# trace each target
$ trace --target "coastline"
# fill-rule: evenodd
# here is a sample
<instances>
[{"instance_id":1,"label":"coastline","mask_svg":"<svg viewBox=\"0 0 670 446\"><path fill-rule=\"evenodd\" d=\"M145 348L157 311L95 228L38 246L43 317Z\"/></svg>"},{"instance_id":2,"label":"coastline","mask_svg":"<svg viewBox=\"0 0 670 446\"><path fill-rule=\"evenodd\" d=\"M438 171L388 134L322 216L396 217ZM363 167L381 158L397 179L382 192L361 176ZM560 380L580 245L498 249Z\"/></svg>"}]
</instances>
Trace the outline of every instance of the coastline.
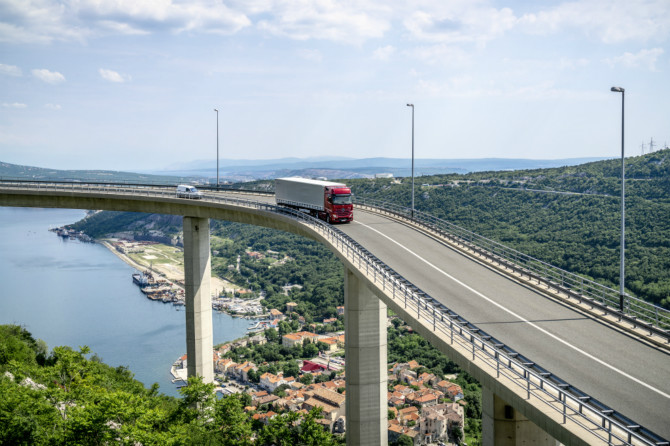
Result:
<instances>
[{"instance_id":1,"label":"coastline","mask_svg":"<svg viewBox=\"0 0 670 446\"><path fill-rule=\"evenodd\" d=\"M143 265L141 265L133 260L129 257L115 249L108 240L97 240L96 242L102 245L123 261L134 268L139 270L146 269Z\"/></svg>"},{"instance_id":2,"label":"coastline","mask_svg":"<svg viewBox=\"0 0 670 446\"><path fill-rule=\"evenodd\" d=\"M181 289L185 288L179 281L183 281L183 268L177 265L169 264L165 267L161 267L157 265L145 265L136 261L129 256L118 251L111 243L110 239L95 240L102 245L127 264L132 267L140 271L149 270L159 275ZM235 289L235 285L231 283L214 276L211 276L211 293L218 296L222 291L229 292Z\"/></svg>"}]
</instances>

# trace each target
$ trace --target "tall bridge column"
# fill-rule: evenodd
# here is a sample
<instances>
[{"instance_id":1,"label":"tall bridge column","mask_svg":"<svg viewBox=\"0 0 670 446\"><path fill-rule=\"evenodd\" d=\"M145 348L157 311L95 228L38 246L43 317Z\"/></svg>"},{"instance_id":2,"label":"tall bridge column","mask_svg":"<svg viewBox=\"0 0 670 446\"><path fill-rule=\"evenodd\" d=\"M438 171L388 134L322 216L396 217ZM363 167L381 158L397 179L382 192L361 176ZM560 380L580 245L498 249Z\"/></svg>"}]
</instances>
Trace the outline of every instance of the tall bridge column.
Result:
<instances>
[{"instance_id":1,"label":"tall bridge column","mask_svg":"<svg viewBox=\"0 0 670 446\"><path fill-rule=\"evenodd\" d=\"M348 269L345 272L345 315L346 403L346 438L348 446L388 445L387 420L388 416L387 401L387 337L386 322L387 314L386 305L370 291L366 285Z\"/></svg>"},{"instance_id":2,"label":"tall bridge column","mask_svg":"<svg viewBox=\"0 0 670 446\"><path fill-rule=\"evenodd\" d=\"M523 445L556 446L561 444L524 416L487 387L482 387L482 446L518 446Z\"/></svg>"},{"instance_id":3,"label":"tall bridge column","mask_svg":"<svg viewBox=\"0 0 670 446\"><path fill-rule=\"evenodd\" d=\"M186 323L187 359L187 372L189 377L197 375L202 376L204 382L213 382L213 343L211 290L211 265L209 219L184 216L183 224Z\"/></svg>"}]
</instances>

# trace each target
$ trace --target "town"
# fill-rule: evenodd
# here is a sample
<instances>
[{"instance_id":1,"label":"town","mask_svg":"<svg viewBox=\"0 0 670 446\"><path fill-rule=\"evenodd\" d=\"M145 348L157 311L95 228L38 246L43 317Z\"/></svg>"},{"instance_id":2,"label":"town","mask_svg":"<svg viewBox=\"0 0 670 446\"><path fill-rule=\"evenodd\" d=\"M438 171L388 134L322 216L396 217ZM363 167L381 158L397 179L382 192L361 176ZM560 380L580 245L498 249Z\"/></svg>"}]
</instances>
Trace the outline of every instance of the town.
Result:
<instances>
[{"instance_id":1,"label":"town","mask_svg":"<svg viewBox=\"0 0 670 446\"><path fill-rule=\"evenodd\" d=\"M307 325L299 321L303 318L294 311L296 303L290 301L286 306L286 315L277 309L270 309L270 319L264 322L268 328L261 333L251 333L246 337L215 347L213 354L216 391L223 395L238 393L248 395L245 409L254 419L266 424L276 415L286 412L307 412L314 408L320 408L322 416L319 422L324 429L336 435L345 433L346 407L346 383L344 349L345 338L344 331L326 331L344 316L344 307L338 307L338 317ZM466 404L461 386L455 382L457 374L436 376L415 360L388 365L388 433L390 442L396 442L402 437L409 437L404 444L427 445L462 444ZM283 366L276 365L282 360L255 363L252 359L254 352L272 344L275 351L287 353L292 352L301 359L284 362ZM184 355L173 364L171 371L176 382L185 383L188 357ZM388 316L389 326L392 320L396 317Z\"/></svg>"}]
</instances>

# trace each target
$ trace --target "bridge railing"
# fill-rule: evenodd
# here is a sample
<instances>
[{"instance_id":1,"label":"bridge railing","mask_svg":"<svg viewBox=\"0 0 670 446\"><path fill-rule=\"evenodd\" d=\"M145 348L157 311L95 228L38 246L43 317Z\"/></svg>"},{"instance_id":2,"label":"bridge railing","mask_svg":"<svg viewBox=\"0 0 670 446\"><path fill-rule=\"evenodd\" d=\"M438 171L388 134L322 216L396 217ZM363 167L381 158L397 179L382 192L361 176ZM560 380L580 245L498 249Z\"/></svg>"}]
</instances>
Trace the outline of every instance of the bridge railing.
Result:
<instances>
[{"instance_id":1,"label":"bridge railing","mask_svg":"<svg viewBox=\"0 0 670 446\"><path fill-rule=\"evenodd\" d=\"M609 444L652 445L668 444L665 440L640 426L624 415L606 406L510 348L467 321L438 301L422 291L380 260L366 249L337 228L290 209L276 208L275 212L280 212L297 218L323 235L356 267L400 306L413 315L417 321L452 344L457 344L461 350L470 351L473 361L481 361L500 378L506 378L506 382L522 390L528 399L535 398L559 414L565 424L568 419Z\"/></svg>"},{"instance_id":2,"label":"bridge railing","mask_svg":"<svg viewBox=\"0 0 670 446\"><path fill-rule=\"evenodd\" d=\"M479 362L483 369L487 368L499 378L526 395L527 399L542 403L561 417L564 423L570 422L580 426L607 444L644 445L668 446L667 441L618 412L606 406L502 343L466 320L412 284L339 229L298 211L266 203L214 193L208 193L203 196L202 202L227 204L280 214L299 221L324 237L363 274L398 305L402 307L426 328L440 335L444 341L470 353L473 361ZM34 189L50 191L87 192L175 198L174 188L137 187L122 185L108 186L77 183L73 184L17 183L0 182L0 189Z\"/></svg>"},{"instance_id":3,"label":"bridge railing","mask_svg":"<svg viewBox=\"0 0 670 446\"><path fill-rule=\"evenodd\" d=\"M624 295L624 314L620 310L620 296L619 291L574 273L567 271L535 258L432 215L415 210L413 220L409 208L375 200L356 197L356 205L369 208L377 212L410 220L426 228L483 257L490 258L513 272L542 283L548 287L563 292L572 298L598 308L604 312L618 318L624 318L633 326L639 326L650 330L650 334L656 335L670 342L670 311L628 294Z\"/></svg>"}]
</instances>

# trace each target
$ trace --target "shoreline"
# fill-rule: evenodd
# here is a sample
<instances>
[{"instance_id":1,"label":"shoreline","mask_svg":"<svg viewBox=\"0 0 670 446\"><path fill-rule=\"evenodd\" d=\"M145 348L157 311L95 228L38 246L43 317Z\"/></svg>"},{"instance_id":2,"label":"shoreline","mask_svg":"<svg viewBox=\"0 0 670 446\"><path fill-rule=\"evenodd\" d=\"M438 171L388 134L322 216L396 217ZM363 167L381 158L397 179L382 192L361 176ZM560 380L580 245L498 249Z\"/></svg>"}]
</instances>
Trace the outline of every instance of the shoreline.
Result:
<instances>
[{"instance_id":1,"label":"shoreline","mask_svg":"<svg viewBox=\"0 0 670 446\"><path fill-rule=\"evenodd\" d=\"M120 259L130 266L140 271L149 270L153 273L157 274L173 285L184 290L184 286L178 283L178 279L169 276L168 273L169 268L159 268L155 266L145 265L139 263L127 255L118 251L111 243L110 239L103 239L99 240L95 240L95 243L99 243L106 248ZM223 291L235 290L235 285L229 282L214 276L210 277L212 282L211 289L212 294L217 296ZM170 264L170 268L180 268L179 266ZM183 277L183 269L180 269L181 276Z\"/></svg>"}]
</instances>

